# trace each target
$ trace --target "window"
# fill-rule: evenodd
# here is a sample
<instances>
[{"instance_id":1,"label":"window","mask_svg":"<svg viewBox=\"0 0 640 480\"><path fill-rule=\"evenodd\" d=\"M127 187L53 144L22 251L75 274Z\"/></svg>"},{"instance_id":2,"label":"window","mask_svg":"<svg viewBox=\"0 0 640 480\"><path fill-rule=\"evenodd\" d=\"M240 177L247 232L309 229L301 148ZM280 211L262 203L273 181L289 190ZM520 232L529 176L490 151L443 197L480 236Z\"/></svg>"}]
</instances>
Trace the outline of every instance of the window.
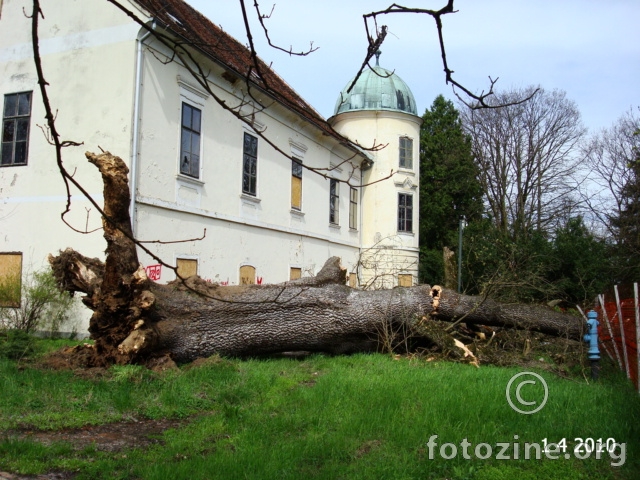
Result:
<instances>
[{"instance_id":1,"label":"window","mask_svg":"<svg viewBox=\"0 0 640 480\"><path fill-rule=\"evenodd\" d=\"M182 103L182 120L181 135L180 166L180 173L196 178L200 177L200 145L201 123L201 111L198 109L186 103Z\"/></svg>"},{"instance_id":2,"label":"window","mask_svg":"<svg viewBox=\"0 0 640 480\"><path fill-rule=\"evenodd\" d=\"M16 308L20 307L21 301L22 261L22 253L15 252L9 253L0 253L0 307L9 307Z\"/></svg>"},{"instance_id":3,"label":"window","mask_svg":"<svg viewBox=\"0 0 640 480\"><path fill-rule=\"evenodd\" d=\"M339 224L339 182L334 179L330 179L330 211L329 220L331 224Z\"/></svg>"},{"instance_id":4,"label":"window","mask_svg":"<svg viewBox=\"0 0 640 480\"><path fill-rule=\"evenodd\" d=\"M301 163L295 160L292 160L292 167L291 190L291 207L296 210L301 210L302 194L302 172L303 168Z\"/></svg>"},{"instance_id":5,"label":"window","mask_svg":"<svg viewBox=\"0 0 640 480\"><path fill-rule=\"evenodd\" d=\"M400 137L399 142L399 167L405 169L413 169L413 140L408 137Z\"/></svg>"},{"instance_id":6,"label":"window","mask_svg":"<svg viewBox=\"0 0 640 480\"><path fill-rule=\"evenodd\" d=\"M352 187L350 189L350 197L349 220L349 227L352 229L357 229L358 213L358 190Z\"/></svg>"},{"instance_id":7,"label":"window","mask_svg":"<svg viewBox=\"0 0 640 480\"><path fill-rule=\"evenodd\" d=\"M290 269L290 280L300 279L302 276L302 268L292 267Z\"/></svg>"},{"instance_id":8,"label":"window","mask_svg":"<svg viewBox=\"0 0 640 480\"><path fill-rule=\"evenodd\" d=\"M410 274L398 274L398 286L403 287L411 287L413 283L413 276Z\"/></svg>"},{"instance_id":9,"label":"window","mask_svg":"<svg viewBox=\"0 0 640 480\"><path fill-rule=\"evenodd\" d=\"M240 285L252 285L256 283L256 268L250 265L245 265L240 267Z\"/></svg>"},{"instance_id":10,"label":"window","mask_svg":"<svg viewBox=\"0 0 640 480\"><path fill-rule=\"evenodd\" d=\"M178 258L176 262L177 270L178 275L183 278L187 278L194 275L197 275L198 261L195 259L190 259Z\"/></svg>"},{"instance_id":11,"label":"window","mask_svg":"<svg viewBox=\"0 0 640 480\"><path fill-rule=\"evenodd\" d=\"M257 148L258 138L244 132L243 153L243 193L256 196L257 176Z\"/></svg>"},{"instance_id":12,"label":"window","mask_svg":"<svg viewBox=\"0 0 640 480\"><path fill-rule=\"evenodd\" d=\"M400 193L399 195L398 208L398 231L403 232L412 232L412 222L413 216L412 195Z\"/></svg>"},{"instance_id":13,"label":"window","mask_svg":"<svg viewBox=\"0 0 640 480\"><path fill-rule=\"evenodd\" d=\"M22 165L27 165L27 158L32 92L20 93L5 95L4 102L2 132L2 143L0 164L3 166Z\"/></svg>"}]
</instances>

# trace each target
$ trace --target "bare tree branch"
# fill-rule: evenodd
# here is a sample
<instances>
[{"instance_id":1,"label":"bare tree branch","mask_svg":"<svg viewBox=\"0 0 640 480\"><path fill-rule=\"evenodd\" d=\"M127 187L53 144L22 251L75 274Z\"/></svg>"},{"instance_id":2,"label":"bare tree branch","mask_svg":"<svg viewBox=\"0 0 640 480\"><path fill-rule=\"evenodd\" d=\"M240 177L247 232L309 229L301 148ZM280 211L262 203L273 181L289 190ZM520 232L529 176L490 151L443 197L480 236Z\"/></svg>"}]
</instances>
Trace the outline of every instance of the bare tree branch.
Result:
<instances>
[{"instance_id":1,"label":"bare tree branch","mask_svg":"<svg viewBox=\"0 0 640 480\"><path fill-rule=\"evenodd\" d=\"M272 5L272 8L269 14L262 14L257 0L254 1L254 6L256 10L258 19L260 23L264 33L269 45L274 49L279 50L292 56L306 56L318 50L319 47L313 47L313 41L310 42L310 46L308 50L297 52L293 52L293 47L291 46L287 49L286 49L274 44L271 39L267 28L265 24L264 20L271 18L275 9L275 4ZM243 8L243 14L245 14L244 7ZM241 3L244 3L244 0L241 0ZM246 21L246 14L245 19Z\"/></svg>"},{"instance_id":2,"label":"bare tree branch","mask_svg":"<svg viewBox=\"0 0 640 480\"><path fill-rule=\"evenodd\" d=\"M445 82L452 85L453 92L465 105L472 109L489 108L498 108L502 106L514 105L526 102L535 96L539 89L537 89L525 98L514 99L509 103L496 103L487 101L494 95L494 87L498 79L494 80L489 76L490 87L486 94L483 90L480 94L475 94L453 78L454 71L450 69L447 59L443 31L442 16L457 12L454 8L454 0L448 0L447 5L438 10L419 8L405 7L394 3L386 9L373 12L363 15L369 46L363 63L348 91L350 91L353 86L372 56L386 38L387 32L387 26L377 27L378 16L397 13L408 14L406 13L424 14L432 17L436 23L442 62L445 74ZM368 20L373 20L375 27L376 36L374 40L370 32ZM456 88L464 93L472 102L466 101L457 93Z\"/></svg>"}]
</instances>

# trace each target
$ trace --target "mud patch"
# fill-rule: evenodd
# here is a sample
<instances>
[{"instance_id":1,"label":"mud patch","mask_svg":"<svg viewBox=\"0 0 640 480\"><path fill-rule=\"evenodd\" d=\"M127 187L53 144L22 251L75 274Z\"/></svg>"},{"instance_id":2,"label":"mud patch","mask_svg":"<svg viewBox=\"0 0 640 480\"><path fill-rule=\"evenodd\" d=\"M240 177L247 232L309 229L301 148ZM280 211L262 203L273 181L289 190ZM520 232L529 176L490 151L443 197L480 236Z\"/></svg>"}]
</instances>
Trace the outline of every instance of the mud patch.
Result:
<instances>
[{"instance_id":1,"label":"mud patch","mask_svg":"<svg viewBox=\"0 0 640 480\"><path fill-rule=\"evenodd\" d=\"M32 476L21 476L12 474L5 472L0 472L0 480L69 480L75 478L76 474L68 472L57 472Z\"/></svg>"},{"instance_id":2,"label":"mud patch","mask_svg":"<svg viewBox=\"0 0 640 480\"><path fill-rule=\"evenodd\" d=\"M382 445L382 441L378 440L372 440L363 443L356 451L354 455L356 458L360 458L378 449Z\"/></svg>"},{"instance_id":3,"label":"mud patch","mask_svg":"<svg viewBox=\"0 0 640 480\"><path fill-rule=\"evenodd\" d=\"M145 420L129 422L123 422L83 427L78 429L67 429L55 431L44 431L17 429L6 432L9 438L35 441L47 445L60 442L70 443L75 450L81 450L92 447L99 451L114 452L137 448L145 448L157 444L163 444L162 435L166 430L183 426L188 422L184 421L162 419L164 420Z\"/></svg>"}]
</instances>

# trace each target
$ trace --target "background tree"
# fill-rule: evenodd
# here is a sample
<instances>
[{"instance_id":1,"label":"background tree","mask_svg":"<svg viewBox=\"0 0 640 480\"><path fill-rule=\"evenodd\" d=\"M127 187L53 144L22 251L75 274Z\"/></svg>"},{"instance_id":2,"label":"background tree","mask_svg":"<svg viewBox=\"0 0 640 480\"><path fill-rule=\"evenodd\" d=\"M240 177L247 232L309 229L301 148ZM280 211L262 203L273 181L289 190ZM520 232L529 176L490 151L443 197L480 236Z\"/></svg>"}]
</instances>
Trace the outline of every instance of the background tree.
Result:
<instances>
[{"instance_id":1,"label":"background tree","mask_svg":"<svg viewBox=\"0 0 640 480\"><path fill-rule=\"evenodd\" d=\"M493 100L505 106L493 109L474 110L465 108L462 112L462 119L465 130L473 139L473 152L480 169L486 204L498 229L516 240L534 231L548 231L560 213L576 201L572 197L576 184L574 175L579 165L578 145L585 133L577 106L567 98L564 92L556 90L549 92L542 89L528 102L508 105L512 99L525 97L537 88L529 87L505 92L497 92Z\"/></svg>"},{"instance_id":2,"label":"background tree","mask_svg":"<svg viewBox=\"0 0 640 480\"><path fill-rule=\"evenodd\" d=\"M640 159L640 118L635 110L630 110L620 117L614 125L593 135L585 149L586 161L589 168L589 182L585 187L584 199L589 208L589 214L597 223L605 234L612 239L613 246L611 251L616 271L614 277L616 281L628 282L637 281L640 277L640 263L637 259L640 255Z\"/></svg>"},{"instance_id":3,"label":"background tree","mask_svg":"<svg viewBox=\"0 0 640 480\"><path fill-rule=\"evenodd\" d=\"M439 95L424 113L420 141L420 267L420 281L435 284L444 284L443 247L456 247L458 242L459 217L463 215L469 220L479 219L482 211L482 187L479 181L480 172L473 159L471 139L463 130L459 113L452 102Z\"/></svg>"},{"instance_id":4,"label":"background tree","mask_svg":"<svg viewBox=\"0 0 640 480\"><path fill-rule=\"evenodd\" d=\"M585 134L577 107L562 92L541 90L527 103L482 110L463 110L464 127L473 139L473 152L480 169L487 215L481 222L471 223L465 233L465 257L464 274L466 291L485 294L504 301L536 302L560 299L588 305L597 293L603 291L610 280L610 265L606 243L589 229L580 214L582 208L575 194L576 188L585 178L580 166L583 153L578 147ZM533 86L523 90L515 90L495 95L501 103L508 103L508 99L531 92ZM604 152L602 145L593 148L593 152ZM618 180L620 194L624 182Z\"/></svg>"}]
</instances>

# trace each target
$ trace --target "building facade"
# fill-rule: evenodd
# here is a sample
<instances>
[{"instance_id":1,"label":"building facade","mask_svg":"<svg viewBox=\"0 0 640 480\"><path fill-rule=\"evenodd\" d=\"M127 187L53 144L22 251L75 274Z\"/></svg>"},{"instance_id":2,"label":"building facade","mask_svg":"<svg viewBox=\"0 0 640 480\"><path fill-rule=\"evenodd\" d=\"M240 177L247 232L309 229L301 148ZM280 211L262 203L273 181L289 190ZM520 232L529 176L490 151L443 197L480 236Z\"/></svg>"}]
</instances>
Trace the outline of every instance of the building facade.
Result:
<instances>
[{"instance_id":1,"label":"building facade","mask_svg":"<svg viewBox=\"0 0 640 480\"><path fill-rule=\"evenodd\" d=\"M121 157L129 167L132 196L131 213L134 234L141 240L166 242L147 244L151 250L185 276L192 274L223 284L272 283L315 274L330 256L340 256L354 287L409 285L417 278L417 203L419 119L408 87L397 88L408 100L391 108L339 110L328 122L261 61L253 59L246 48L181 0L122 0L124 11L107 2L62 0L42 0L39 40L43 69L61 137L81 144L63 149L63 164L98 202L102 201L102 181L96 169L85 160L84 151L107 150ZM45 266L47 255L70 246L88 256L104 257L100 216L81 193L72 189L70 211L61 219L68 198L57 168L54 149L47 140L42 99L39 92L31 42L31 21L22 13L32 7L27 0L4 0L0 14L0 95L3 100L3 127L0 169L0 281L17 274L23 278ZM174 273L140 251L139 258L151 278L162 283L175 279ZM357 145L370 146L373 140L389 144L382 150L368 151ZM382 180L391 170L399 173Z\"/></svg>"}]
</instances>

